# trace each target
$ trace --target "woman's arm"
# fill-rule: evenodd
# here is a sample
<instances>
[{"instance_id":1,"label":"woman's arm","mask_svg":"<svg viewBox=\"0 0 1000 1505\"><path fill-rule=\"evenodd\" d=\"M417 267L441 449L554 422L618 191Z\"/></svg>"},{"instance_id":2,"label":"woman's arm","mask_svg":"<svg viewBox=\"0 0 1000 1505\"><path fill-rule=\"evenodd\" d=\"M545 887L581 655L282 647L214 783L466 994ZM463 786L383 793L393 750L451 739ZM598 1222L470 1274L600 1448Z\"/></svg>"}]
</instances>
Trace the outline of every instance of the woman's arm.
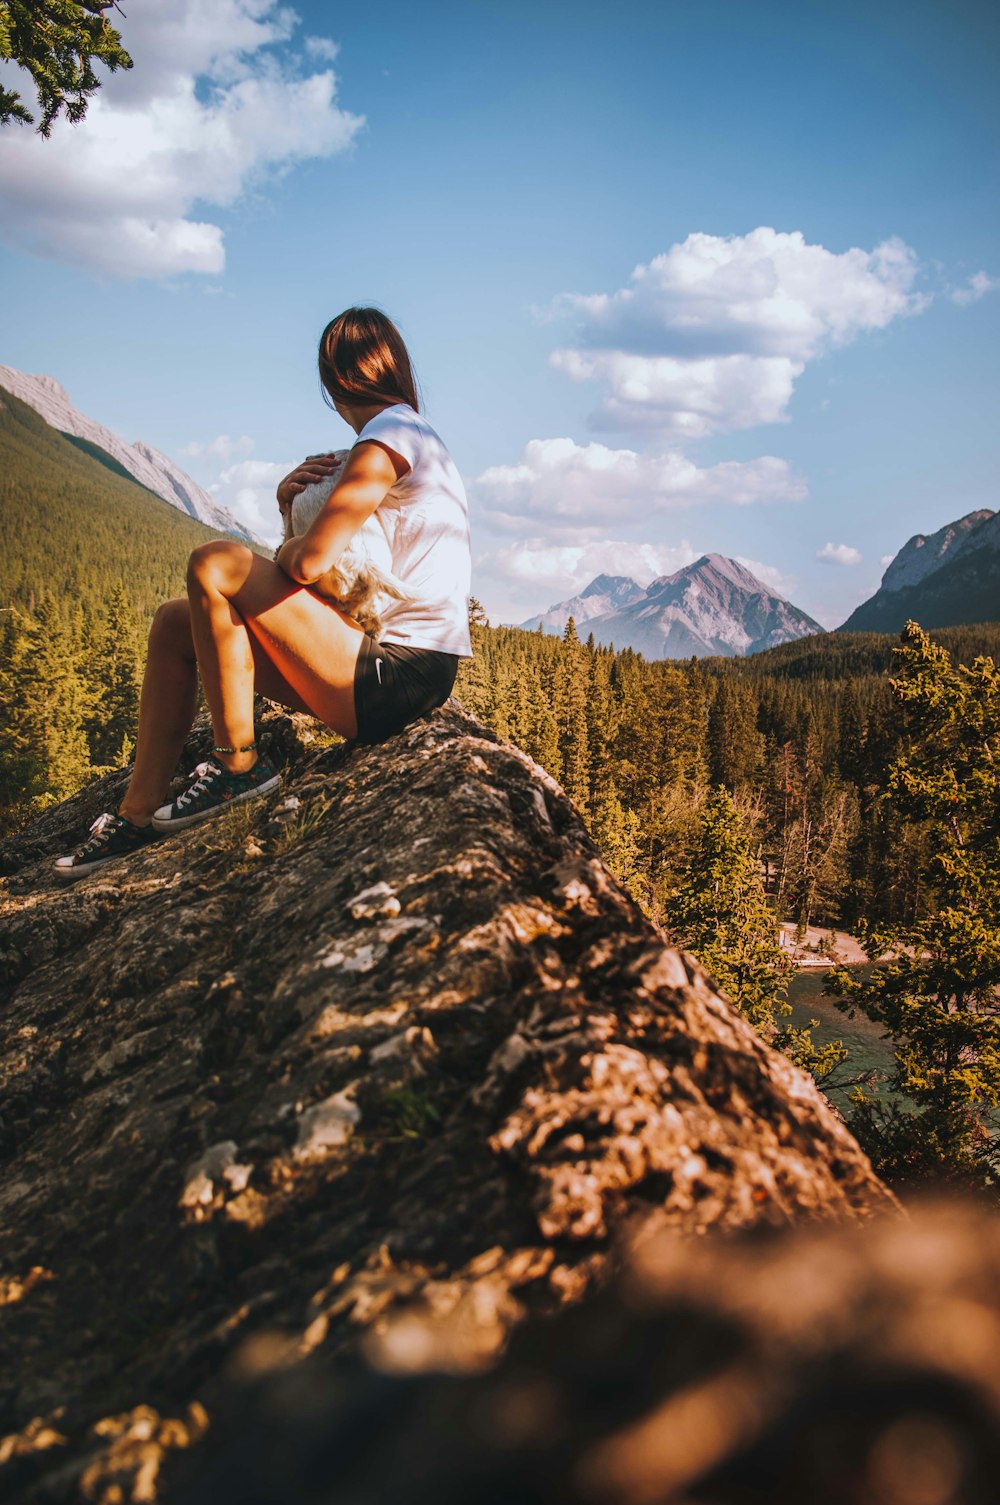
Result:
<instances>
[{"instance_id":1,"label":"woman's arm","mask_svg":"<svg viewBox=\"0 0 1000 1505\"><path fill-rule=\"evenodd\" d=\"M392 485L409 469L408 461L375 441L366 441L353 446L341 475L322 509L304 535L290 540L279 551L278 562L282 569L300 584L311 585L336 563L352 537L379 505Z\"/></svg>"}]
</instances>

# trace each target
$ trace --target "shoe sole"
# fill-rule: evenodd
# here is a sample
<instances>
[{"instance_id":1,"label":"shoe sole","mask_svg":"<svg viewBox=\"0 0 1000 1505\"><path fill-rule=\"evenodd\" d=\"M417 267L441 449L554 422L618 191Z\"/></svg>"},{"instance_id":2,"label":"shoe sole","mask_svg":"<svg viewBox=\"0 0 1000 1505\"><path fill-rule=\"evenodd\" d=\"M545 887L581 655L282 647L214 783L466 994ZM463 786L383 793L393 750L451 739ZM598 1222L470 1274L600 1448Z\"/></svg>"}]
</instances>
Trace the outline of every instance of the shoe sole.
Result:
<instances>
[{"instance_id":1,"label":"shoe sole","mask_svg":"<svg viewBox=\"0 0 1000 1505\"><path fill-rule=\"evenodd\" d=\"M266 795L278 787L281 782L281 775L276 775L261 785L237 795L227 802L190 815L172 819L152 817L153 828L160 832L180 830L229 811L234 805Z\"/></svg>"},{"instance_id":2,"label":"shoe sole","mask_svg":"<svg viewBox=\"0 0 1000 1505\"><path fill-rule=\"evenodd\" d=\"M54 866L52 870L55 876L65 881L72 881L86 876L97 869L102 867L118 859L115 857L108 857L98 861L70 866ZM132 855L131 853L119 853L117 857Z\"/></svg>"},{"instance_id":3,"label":"shoe sole","mask_svg":"<svg viewBox=\"0 0 1000 1505\"><path fill-rule=\"evenodd\" d=\"M55 875L64 881L72 881L86 876L92 872L122 858L130 857L157 844L149 841L142 846L134 848L131 852L122 852L90 862L81 864L62 866L55 865L52 870Z\"/></svg>"}]
</instances>

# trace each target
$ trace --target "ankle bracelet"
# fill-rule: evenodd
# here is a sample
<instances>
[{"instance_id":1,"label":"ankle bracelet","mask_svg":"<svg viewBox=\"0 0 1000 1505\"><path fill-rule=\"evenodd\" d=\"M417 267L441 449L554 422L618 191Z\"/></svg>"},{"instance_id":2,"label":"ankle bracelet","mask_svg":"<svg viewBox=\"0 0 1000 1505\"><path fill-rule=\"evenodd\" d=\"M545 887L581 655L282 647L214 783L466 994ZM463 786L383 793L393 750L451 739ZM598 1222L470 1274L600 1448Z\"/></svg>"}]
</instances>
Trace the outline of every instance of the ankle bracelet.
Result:
<instances>
[{"instance_id":1,"label":"ankle bracelet","mask_svg":"<svg viewBox=\"0 0 1000 1505\"><path fill-rule=\"evenodd\" d=\"M222 746L213 746L212 751L216 753L231 754L255 749L257 745L255 741L240 747Z\"/></svg>"}]
</instances>

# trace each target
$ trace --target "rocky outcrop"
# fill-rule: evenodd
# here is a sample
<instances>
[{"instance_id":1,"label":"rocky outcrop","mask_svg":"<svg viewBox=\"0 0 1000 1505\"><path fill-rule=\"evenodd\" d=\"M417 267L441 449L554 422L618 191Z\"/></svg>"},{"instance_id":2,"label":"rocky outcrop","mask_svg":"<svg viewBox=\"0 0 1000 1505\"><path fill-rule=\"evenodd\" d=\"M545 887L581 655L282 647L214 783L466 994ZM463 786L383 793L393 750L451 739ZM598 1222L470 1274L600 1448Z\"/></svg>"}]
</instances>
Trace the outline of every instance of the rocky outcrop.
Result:
<instances>
[{"instance_id":1,"label":"rocky outcrop","mask_svg":"<svg viewBox=\"0 0 1000 1505\"><path fill-rule=\"evenodd\" d=\"M449 1366L472 1371L490 1362L522 1317L553 1312L602 1282L620 1240L662 1226L684 1236L830 1218L858 1221L893 1204L856 1145L809 1079L763 1045L692 958L673 952L604 868L578 815L559 787L521 752L479 725L454 702L377 748L329 745L309 719L262 713L260 739L286 770L282 791L100 870L66 890L51 876L50 863L120 791L122 775L109 776L0 846L0 959L8 995L0 1013L0 1340L0 1485L27 1498L153 1499L174 1454L199 1442L230 1356L279 1339L287 1356L350 1354L364 1330L393 1331L419 1368L421 1313L448 1316ZM185 749L188 767L205 754L210 736L202 726Z\"/></svg>"}]
</instances>

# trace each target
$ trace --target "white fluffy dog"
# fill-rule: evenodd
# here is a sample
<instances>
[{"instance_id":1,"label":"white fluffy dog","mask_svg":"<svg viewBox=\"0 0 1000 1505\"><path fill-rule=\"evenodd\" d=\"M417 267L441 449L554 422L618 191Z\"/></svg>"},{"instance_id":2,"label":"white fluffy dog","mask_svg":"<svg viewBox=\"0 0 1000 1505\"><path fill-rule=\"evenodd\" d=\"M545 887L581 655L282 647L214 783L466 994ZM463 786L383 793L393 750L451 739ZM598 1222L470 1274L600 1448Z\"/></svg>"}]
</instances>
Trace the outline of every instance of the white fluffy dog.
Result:
<instances>
[{"instance_id":1,"label":"white fluffy dog","mask_svg":"<svg viewBox=\"0 0 1000 1505\"><path fill-rule=\"evenodd\" d=\"M373 512L354 534L336 564L310 586L313 590L331 600L377 638L380 631L385 597L406 601L413 598L391 570L391 553L385 533ZM332 453L338 467L321 481L311 484L294 497L291 507L284 514L284 541L304 534L318 515L340 477L350 451L339 450Z\"/></svg>"}]
</instances>

